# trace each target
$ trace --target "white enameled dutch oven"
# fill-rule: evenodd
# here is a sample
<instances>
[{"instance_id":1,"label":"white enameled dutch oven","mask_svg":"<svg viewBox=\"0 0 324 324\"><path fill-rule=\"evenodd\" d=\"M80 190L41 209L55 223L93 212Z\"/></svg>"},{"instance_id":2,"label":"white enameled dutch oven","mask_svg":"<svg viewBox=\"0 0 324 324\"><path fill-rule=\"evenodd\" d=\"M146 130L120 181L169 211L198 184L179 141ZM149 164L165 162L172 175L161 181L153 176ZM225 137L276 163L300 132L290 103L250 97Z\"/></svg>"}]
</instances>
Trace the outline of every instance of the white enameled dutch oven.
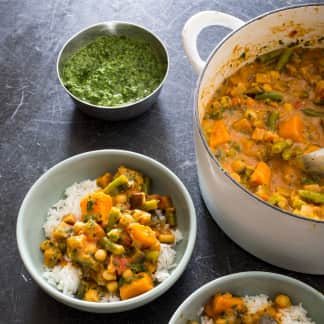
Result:
<instances>
[{"instance_id":1,"label":"white enameled dutch oven","mask_svg":"<svg viewBox=\"0 0 324 324\"><path fill-rule=\"evenodd\" d=\"M324 222L297 216L273 206L260 199L230 177L228 173L222 169L218 161L209 149L200 125L206 104L217 87L229 76L245 64L254 60L257 55L297 42L301 46L324 47L324 4L311 4L280 9L262 15L246 23L235 17L216 11L209 11L201 12L191 17L184 26L182 35L184 49L195 71L200 74L195 95L194 110L195 141L199 182L202 195L211 215L228 236L243 248L261 259L278 266L295 271L314 274L324 274ZM212 25L224 26L234 30L217 45L205 63L200 57L197 48L197 38L202 29Z\"/></svg>"}]
</instances>

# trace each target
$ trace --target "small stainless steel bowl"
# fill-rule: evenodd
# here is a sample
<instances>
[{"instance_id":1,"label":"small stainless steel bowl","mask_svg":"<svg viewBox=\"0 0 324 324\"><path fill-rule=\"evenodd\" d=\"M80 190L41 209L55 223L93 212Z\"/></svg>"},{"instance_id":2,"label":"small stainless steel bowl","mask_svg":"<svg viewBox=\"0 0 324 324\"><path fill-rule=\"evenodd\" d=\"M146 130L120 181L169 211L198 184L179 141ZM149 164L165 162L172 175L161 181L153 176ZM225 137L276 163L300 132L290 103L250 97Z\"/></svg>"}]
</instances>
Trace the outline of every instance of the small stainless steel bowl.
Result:
<instances>
[{"instance_id":1,"label":"small stainless steel bowl","mask_svg":"<svg viewBox=\"0 0 324 324\"><path fill-rule=\"evenodd\" d=\"M143 113L151 107L155 102L167 77L169 68L169 57L166 47L160 39L153 33L147 29L139 25L120 21L111 21L109 22L104 22L93 25L82 30L71 37L65 44L58 55L57 64L57 75L62 86L75 102L77 107L82 111L87 114L97 118L113 121L131 119ZM77 97L68 90L63 83L62 79L62 75L65 62L76 52L81 48L94 41L97 37L106 35L124 35L133 38L146 41L155 49L162 62L165 62L166 66L165 74L163 79L157 88L147 96L138 101L119 106L101 106L89 103Z\"/></svg>"}]
</instances>

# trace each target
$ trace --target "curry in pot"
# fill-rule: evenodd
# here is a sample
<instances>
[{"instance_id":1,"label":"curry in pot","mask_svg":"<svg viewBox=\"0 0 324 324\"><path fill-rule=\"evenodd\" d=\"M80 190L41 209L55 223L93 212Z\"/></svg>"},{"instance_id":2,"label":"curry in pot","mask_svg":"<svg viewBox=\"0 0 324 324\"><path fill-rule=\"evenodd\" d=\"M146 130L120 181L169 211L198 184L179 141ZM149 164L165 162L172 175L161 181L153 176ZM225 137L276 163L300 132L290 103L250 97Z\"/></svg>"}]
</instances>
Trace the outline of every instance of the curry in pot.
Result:
<instances>
[{"instance_id":1,"label":"curry in pot","mask_svg":"<svg viewBox=\"0 0 324 324\"><path fill-rule=\"evenodd\" d=\"M247 64L223 82L207 105L202 122L202 127L209 146L223 167L234 179L256 195L266 201L283 209L305 217L324 220L324 182L322 178L305 173L298 162L299 155L317 150L324 146L324 49L318 48L284 48L267 53L258 57L253 63Z\"/></svg>"}]
</instances>

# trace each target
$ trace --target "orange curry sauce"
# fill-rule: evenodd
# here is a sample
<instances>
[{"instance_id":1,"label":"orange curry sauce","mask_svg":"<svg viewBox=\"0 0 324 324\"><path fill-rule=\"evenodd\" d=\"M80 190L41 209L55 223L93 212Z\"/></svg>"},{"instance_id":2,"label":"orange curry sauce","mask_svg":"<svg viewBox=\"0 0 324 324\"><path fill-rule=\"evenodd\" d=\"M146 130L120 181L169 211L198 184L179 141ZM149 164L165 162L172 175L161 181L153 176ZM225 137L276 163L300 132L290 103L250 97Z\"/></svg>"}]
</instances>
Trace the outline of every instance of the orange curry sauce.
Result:
<instances>
[{"instance_id":1,"label":"orange curry sauce","mask_svg":"<svg viewBox=\"0 0 324 324\"><path fill-rule=\"evenodd\" d=\"M232 177L262 199L281 208L302 216L324 220L324 182L320 177L307 174L302 170L298 162L298 155L324 147L324 49L316 48L286 48L268 53L257 58L255 62L246 65L229 78L224 81L208 104L202 123L202 127L209 146L224 168L230 173Z\"/></svg>"}]
</instances>

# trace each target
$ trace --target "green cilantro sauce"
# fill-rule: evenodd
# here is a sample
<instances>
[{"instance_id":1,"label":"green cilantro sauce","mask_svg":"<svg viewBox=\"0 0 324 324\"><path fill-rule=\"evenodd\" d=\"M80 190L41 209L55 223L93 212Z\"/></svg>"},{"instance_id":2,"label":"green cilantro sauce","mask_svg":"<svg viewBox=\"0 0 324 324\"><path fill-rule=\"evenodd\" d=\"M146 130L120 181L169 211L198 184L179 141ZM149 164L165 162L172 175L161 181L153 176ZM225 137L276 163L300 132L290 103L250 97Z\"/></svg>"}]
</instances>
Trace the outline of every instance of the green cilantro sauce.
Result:
<instances>
[{"instance_id":1,"label":"green cilantro sauce","mask_svg":"<svg viewBox=\"0 0 324 324\"><path fill-rule=\"evenodd\" d=\"M145 42L124 36L103 36L98 38L78 51L70 58L66 62L63 69L63 83L71 93L82 100L96 105L105 106L118 106L138 101L153 92L160 84L166 72L166 63L162 62L154 48L149 44Z\"/></svg>"}]
</instances>

